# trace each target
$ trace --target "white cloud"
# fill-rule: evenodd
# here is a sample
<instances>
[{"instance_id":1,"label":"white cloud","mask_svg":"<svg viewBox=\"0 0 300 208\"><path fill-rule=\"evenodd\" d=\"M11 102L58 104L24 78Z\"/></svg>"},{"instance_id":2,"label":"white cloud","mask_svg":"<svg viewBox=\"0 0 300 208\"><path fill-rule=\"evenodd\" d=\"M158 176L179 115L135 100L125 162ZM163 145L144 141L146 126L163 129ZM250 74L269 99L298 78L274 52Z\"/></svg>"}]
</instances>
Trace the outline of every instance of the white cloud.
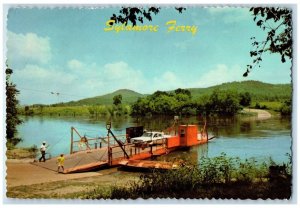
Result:
<instances>
[{"instance_id":1,"label":"white cloud","mask_svg":"<svg viewBox=\"0 0 300 208\"><path fill-rule=\"evenodd\" d=\"M75 99L73 97L62 95L63 93L70 94L74 94L79 86L75 85L76 81L76 77L72 74L66 73L60 69L56 68L49 68L43 67L36 65L32 65L28 64L23 68L19 70L14 71L13 76L13 80L17 85L21 92L19 96L21 104L27 104L44 103L42 104L50 103L54 103L61 102L66 99ZM51 94L50 92L60 93L59 96Z\"/></svg>"},{"instance_id":2,"label":"white cloud","mask_svg":"<svg viewBox=\"0 0 300 208\"><path fill-rule=\"evenodd\" d=\"M104 67L104 74L109 77L106 78L113 80L117 80L125 77L125 78L129 76L134 75L135 71L128 66L128 64L122 61L121 62L111 63L106 64Z\"/></svg>"},{"instance_id":3,"label":"white cloud","mask_svg":"<svg viewBox=\"0 0 300 208\"><path fill-rule=\"evenodd\" d=\"M184 85L182 85L182 81L179 79L178 78L174 72L170 71L166 71L159 77L154 77L154 80L152 86L151 92L158 90L172 90L176 89L180 87L184 87Z\"/></svg>"},{"instance_id":4,"label":"white cloud","mask_svg":"<svg viewBox=\"0 0 300 208\"><path fill-rule=\"evenodd\" d=\"M105 80L109 89L113 90L124 89L124 88L129 89L135 90L139 92L144 88L147 84L142 72L139 70L134 69L131 67L126 63L122 61L118 62L112 63L109 63L104 66L103 73L103 77Z\"/></svg>"},{"instance_id":5,"label":"white cloud","mask_svg":"<svg viewBox=\"0 0 300 208\"><path fill-rule=\"evenodd\" d=\"M74 79L75 79L74 75L66 73L58 69L46 68L41 67L36 65L26 65L23 69L16 71L15 75L16 79L22 80L22 82L24 82L28 81L29 84L36 84L38 85L34 88L38 88L42 86L55 86L59 84L66 85L71 84Z\"/></svg>"},{"instance_id":6,"label":"white cloud","mask_svg":"<svg viewBox=\"0 0 300 208\"><path fill-rule=\"evenodd\" d=\"M17 64L23 64L23 66L27 64L27 63L40 64L48 63L51 58L51 51L50 42L48 37L39 37L37 34L33 33L22 34L18 34L8 31L7 36L8 34L7 43L7 57L9 61L9 62Z\"/></svg>"},{"instance_id":7,"label":"white cloud","mask_svg":"<svg viewBox=\"0 0 300 208\"><path fill-rule=\"evenodd\" d=\"M240 66L236 65L229 67L227 65L223 64L218 64L213 68L205 73L206 74L201 75L200 79L197 82L195 87L207 87L220 84L227 82L240 81L245 80L248 78L244 78L242 75L244 71L243 70Z\"/></svg>"},{"instance_id":8,"label":"white cloud","mask_svg":"<svg viewBox=\"0 0 300 208\"><path fill-rule=\"evenodd\" d=\"M176 82L177 80L177 78L173 72L167 71L163 74L162 79L163 77L163 81L170 82Z\"/></svg>"},{"instance_id":9,"label":"white cloud","mask_svg":"<svg viewBox=\"0 0 300 208\"><path fill-rule=\"evenodd\" d=\"M82 70L84 65L83 63L75 59L71 59L73 60L68 61L67 66L71 69L73 69L78 70L76 69Z\"/></svg>"},{"instance_id":10,"label":"white cloud","mask_svg":"<svg viewBox=\"0 0 300 208\"><path fill-rule=\"evenodd\" d=\"M109 63L103 66L98 66L94 63L86 63L76 59L65 62L67 67L43 67L36 65L27 65L20 70L16 70L14 74L14 80L18 85L20 87L22 104L47 103L51 103L64 102L72 100L77 100L109 93L119 89L131 89L139 92L142 87L147 86L141 72L130 67L127 63L123 62ZM33 90L36 89L46 93L40 93ZM56 92L60 95L52 94L48 92ZM30 89L32 91L26 91L26 89Z\"/></svg>"}]
</instances>

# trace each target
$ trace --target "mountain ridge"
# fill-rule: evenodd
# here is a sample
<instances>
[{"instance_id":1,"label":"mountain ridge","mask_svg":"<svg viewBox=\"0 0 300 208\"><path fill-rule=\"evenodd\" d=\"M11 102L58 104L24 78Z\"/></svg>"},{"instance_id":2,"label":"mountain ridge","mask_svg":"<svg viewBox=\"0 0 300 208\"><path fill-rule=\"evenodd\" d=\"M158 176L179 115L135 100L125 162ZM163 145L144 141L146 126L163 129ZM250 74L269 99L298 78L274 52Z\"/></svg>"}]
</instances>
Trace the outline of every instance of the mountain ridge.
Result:
<instances>
[{"instance_id":1,"label":"mountain ridge","mask_svg":"<svg viewBox=\"0 0 300 208\"><path fill-rule=\"evenodd\" d=\"M250 80L248 81L237 81L224 83L217 85L204 88L184 88L191 91L192 99L198 99L199 97L207 95L208 97L215 89L223 90L227 90L236 91L239 93L249 92L254 100L266 100L283 99L287 99L291 97L292 89L292 84L275 84L267 83L259 81ZM144 97L149 94L142 94L133 90L129 89L120 89L110 93L106 94L74 101L63 103L63 105L77 106L82 105L111 105L113 102L113 97L120 94L122 95L122 103L127 104L131 104L135 102L139 97ZM175 89L168 92L174 92Z\"/></svg>"}]
</instances>

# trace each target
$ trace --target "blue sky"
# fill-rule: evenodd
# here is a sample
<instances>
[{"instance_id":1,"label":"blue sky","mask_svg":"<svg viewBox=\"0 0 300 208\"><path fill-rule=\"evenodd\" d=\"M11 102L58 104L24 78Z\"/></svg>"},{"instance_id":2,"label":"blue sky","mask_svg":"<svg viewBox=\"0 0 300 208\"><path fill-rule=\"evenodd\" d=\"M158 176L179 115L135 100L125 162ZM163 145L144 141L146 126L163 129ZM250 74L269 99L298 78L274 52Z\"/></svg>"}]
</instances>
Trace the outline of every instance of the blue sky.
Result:
<instances>
[{"instance_id":1,"label":"blue sky","mask_svg":"<svg viewBox=\"0 0 300 208\"><path fill-rule=\"evenodd\" d=\"M207 7L189 7L181 15L172 8L162 8L161 12L150 22L146 21L143 25L159 25L158 32L144 32L122 31L118 33L104 31L106 21L110 19L112 14L118 12L119 7L107 8L74 8L61 9L11 8L8 12L6 36L7 57L9 66L15 71L12 78L21 92L19 98L22 105L38 103L46 104L80 99L109 93L119 89L130 89L142 93L152 93L157 90L170 90L178 88L194 88L211 86L227 82L249 80L257 80L270 83L290 83L290 63L281 63L279 54L267 54L263 56L263 61L260 68L253 70L247 78L241 77L247 66L252 60L249 54L251 47L250 37L255 36L261 41L266 34L254 23L248 8L225 7L221 8ZM188 32L167 32L166 22L176 19L177 25L192 25L197 26L197 32L194 36Z\"/></svg>"}]
</instances>

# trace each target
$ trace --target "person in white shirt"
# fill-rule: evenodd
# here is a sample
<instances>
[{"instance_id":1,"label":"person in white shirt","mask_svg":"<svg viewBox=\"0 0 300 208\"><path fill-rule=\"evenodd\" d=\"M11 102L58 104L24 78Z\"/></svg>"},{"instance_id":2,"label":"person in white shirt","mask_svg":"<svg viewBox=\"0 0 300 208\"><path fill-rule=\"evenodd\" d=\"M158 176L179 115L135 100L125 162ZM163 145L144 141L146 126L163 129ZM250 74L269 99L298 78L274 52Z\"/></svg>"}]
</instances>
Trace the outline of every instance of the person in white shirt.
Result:
<instances>
[{"instance_id":1,"label":"person in white shirt","mask_svg":"<svg viewBox=\"0 0 300 208\"><path fill-rule=\"evenodd\" d=\"M45 156L47 147L46 146L46 142L44 141L41 146L40 149L41 155L42 155L40 159L39 160L40 163L43 159L43 162L47 161L46 160Z\"/></svg>"}]
</instances>

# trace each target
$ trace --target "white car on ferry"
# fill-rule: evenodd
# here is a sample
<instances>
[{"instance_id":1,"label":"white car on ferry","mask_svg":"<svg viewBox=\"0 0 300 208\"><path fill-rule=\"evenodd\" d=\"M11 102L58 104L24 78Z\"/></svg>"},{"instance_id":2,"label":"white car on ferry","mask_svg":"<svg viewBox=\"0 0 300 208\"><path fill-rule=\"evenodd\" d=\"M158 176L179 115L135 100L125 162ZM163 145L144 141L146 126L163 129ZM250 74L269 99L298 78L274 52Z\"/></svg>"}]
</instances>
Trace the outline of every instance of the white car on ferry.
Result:
<instances>
[{"instance_id":1,"label":"white car on ferry","mask_svg":"<svg viewBox=\"0 0 300 208\"><path fill-rule=\"evenodd\" d=\"M168 135L164 135L164 133L162 132L144 132L142 136L133 138L131 140L133 141L131 142L135 144L146 143L153 143L154 141L161 140L165 138L167 138L170 136Z\"/></svg>"}]
</instances>

